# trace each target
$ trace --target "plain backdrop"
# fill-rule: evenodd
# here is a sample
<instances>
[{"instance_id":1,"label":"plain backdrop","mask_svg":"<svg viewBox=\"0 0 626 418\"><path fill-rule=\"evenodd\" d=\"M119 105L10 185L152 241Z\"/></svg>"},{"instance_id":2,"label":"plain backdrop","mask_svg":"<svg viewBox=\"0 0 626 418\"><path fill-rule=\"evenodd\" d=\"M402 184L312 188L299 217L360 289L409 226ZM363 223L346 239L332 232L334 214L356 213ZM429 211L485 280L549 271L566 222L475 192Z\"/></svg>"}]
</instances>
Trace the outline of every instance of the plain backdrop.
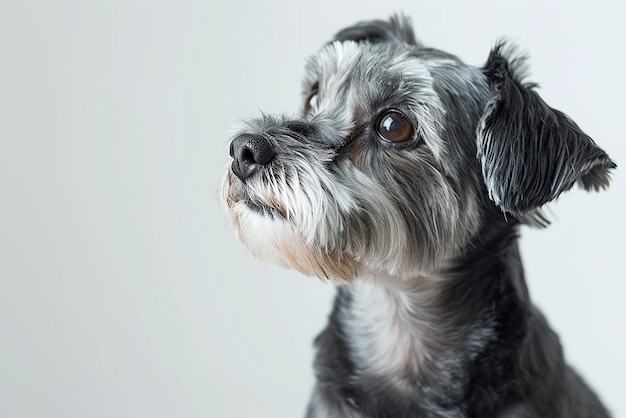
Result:
<instances>
[{"instance_id":1,"label":"plain backdrop","mask_svg":"<svg viewBox=\"0 0 626 418\"><path fill-rule=\"evenodd\" d=\"M305 59L341 28L363 19L384 18L400 10L411 16L419 38L428 45L452 52L471 64L482 66L494 41L505 35L530 54L531 79L541 84L540 94L551 105L566 112L620 164L607 191L590 195L576 188L551 206L555 222L547 231L523 230L522 248L531 294L561 336L568 359L587 378L618 417L626 417L626 310L625 295L626 202L625 73L625 3L618 1L356 1L136 1L110 0L0 1L0 416L8 418L45 417L301 417L313 383L311 340L325 323L334 291L332 284L255 261L237 240L219 203L219 185L227 161L229 140L243 119L267 113L294 113L301 107L300 84Z\"/></svg>"}]
</instances>

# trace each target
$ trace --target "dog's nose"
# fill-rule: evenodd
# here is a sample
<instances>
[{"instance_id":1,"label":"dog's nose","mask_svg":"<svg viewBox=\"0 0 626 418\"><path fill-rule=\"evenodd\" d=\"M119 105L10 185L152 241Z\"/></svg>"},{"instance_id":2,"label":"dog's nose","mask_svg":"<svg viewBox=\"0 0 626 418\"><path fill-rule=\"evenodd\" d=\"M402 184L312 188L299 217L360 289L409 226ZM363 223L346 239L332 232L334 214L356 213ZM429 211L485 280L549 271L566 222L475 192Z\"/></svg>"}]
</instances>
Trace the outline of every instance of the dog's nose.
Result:
<instances>
[{"instance_id":1,"label":"dog's nose","mask_svg":"<svg viewBox=\"0 0 626 418\"><path fill-rule=\"evenodd\" d=\"M263 166L271 162L274 157L275 153L273 146L269 141L260 135L243 134L234 138L230 145L230 154L233 158L232 167L233 173L243 181L251 177Z\"/></svg>"}]
</instances>

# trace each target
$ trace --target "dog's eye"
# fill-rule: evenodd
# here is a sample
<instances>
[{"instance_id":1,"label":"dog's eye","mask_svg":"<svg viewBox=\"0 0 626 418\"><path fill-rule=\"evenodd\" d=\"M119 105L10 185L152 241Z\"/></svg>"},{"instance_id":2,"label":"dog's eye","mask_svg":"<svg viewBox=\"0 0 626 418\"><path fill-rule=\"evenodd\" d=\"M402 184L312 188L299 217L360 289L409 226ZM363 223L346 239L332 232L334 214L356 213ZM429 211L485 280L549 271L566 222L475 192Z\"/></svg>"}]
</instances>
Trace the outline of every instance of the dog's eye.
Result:
<instances>
[{"instance_id":1,"label":"dog's eye","mask_svg":"<svg viewBox=\"0 0 626 418\"><path fill-rule=\"evenodd\" d=\"M392 143L398 143L407 141L413 138L415 133L413 125L409 119L402 113L396 110L391 110L384 113L379 120L377 128L377 131L381 138Z\"/></svg>"},{"instance_id":2,"label":"dog's eye","mask_svg":"<svg viewBox=\"0 0 626 418\"><path fill-rule=\"evenodd\" d=\"M315 83L305 101L305 113L309 113L313 111L317 110L318 102L318 96L319 84Z\"/></svg>"}]
</instances>

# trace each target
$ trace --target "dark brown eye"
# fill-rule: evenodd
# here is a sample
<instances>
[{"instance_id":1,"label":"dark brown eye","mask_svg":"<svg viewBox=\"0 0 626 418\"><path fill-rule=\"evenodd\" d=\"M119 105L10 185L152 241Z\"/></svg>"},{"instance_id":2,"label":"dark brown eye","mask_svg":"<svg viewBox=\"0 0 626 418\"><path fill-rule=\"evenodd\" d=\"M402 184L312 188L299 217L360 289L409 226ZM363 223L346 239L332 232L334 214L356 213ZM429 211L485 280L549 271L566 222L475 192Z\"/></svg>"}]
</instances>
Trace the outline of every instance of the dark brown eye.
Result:
<instances>
[{"instance_id":1,"label":"dark brown eye","mask_svg":"<svg viewBox=\"0 0 626 418\"><path fill-rule=\"evenodd\" d=\"M304 107L305 113L309 113L313 111L317 110L318 102L318 96L319 84L315 83L305 101L305 105Z\"/></svg>"},{"instance_id":2,"label":"dark brown eye","mask_svg":"<svg viewBox=\"0 0 626 418\"><path fill-rule=\"evenodd\" d=\"M398 143L407 141L413 138L415 131L412 122L400 112L395 110L391 110L384 113L379 120L377 128L377 131L381 138L392 143Z\"/></svg>"}]
</instances>

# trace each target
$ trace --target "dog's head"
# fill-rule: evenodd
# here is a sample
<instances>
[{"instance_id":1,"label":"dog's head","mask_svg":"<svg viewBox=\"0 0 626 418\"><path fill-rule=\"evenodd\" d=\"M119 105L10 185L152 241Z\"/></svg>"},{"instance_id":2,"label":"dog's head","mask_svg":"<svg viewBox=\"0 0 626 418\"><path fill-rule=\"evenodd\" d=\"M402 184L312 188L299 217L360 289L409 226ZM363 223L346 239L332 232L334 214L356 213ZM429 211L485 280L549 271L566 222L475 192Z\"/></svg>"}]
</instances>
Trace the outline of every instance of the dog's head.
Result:
<instances>
[{"instance_id":1,"label":"dog's head","mask_svg":"<svg viewBox=\"0 0 626 418\"><path fill-rule=\"evenodd\" d=\"M486 213L496 209L502 218L512 221L537 218L536 210L577 183L586 190L605 188L609 181L609 170L616 166L607 155L564 114L548 106L524 78L524 60L504 44L496 45L483 68L468 66L452 55L423 46L415 37L407 19L393 16L389 21L364 22L343 30L309 62L305 76L303 109L296 117L266 116L248 122L248 126L233 139L230 148L231 161L225 177L223 189L227 209L242 241L253 253L263 259L296 268L306 274L349 280L363 269L403 277L427 274L460 252L484 224Z\"/></svg>"}]
</instances>

